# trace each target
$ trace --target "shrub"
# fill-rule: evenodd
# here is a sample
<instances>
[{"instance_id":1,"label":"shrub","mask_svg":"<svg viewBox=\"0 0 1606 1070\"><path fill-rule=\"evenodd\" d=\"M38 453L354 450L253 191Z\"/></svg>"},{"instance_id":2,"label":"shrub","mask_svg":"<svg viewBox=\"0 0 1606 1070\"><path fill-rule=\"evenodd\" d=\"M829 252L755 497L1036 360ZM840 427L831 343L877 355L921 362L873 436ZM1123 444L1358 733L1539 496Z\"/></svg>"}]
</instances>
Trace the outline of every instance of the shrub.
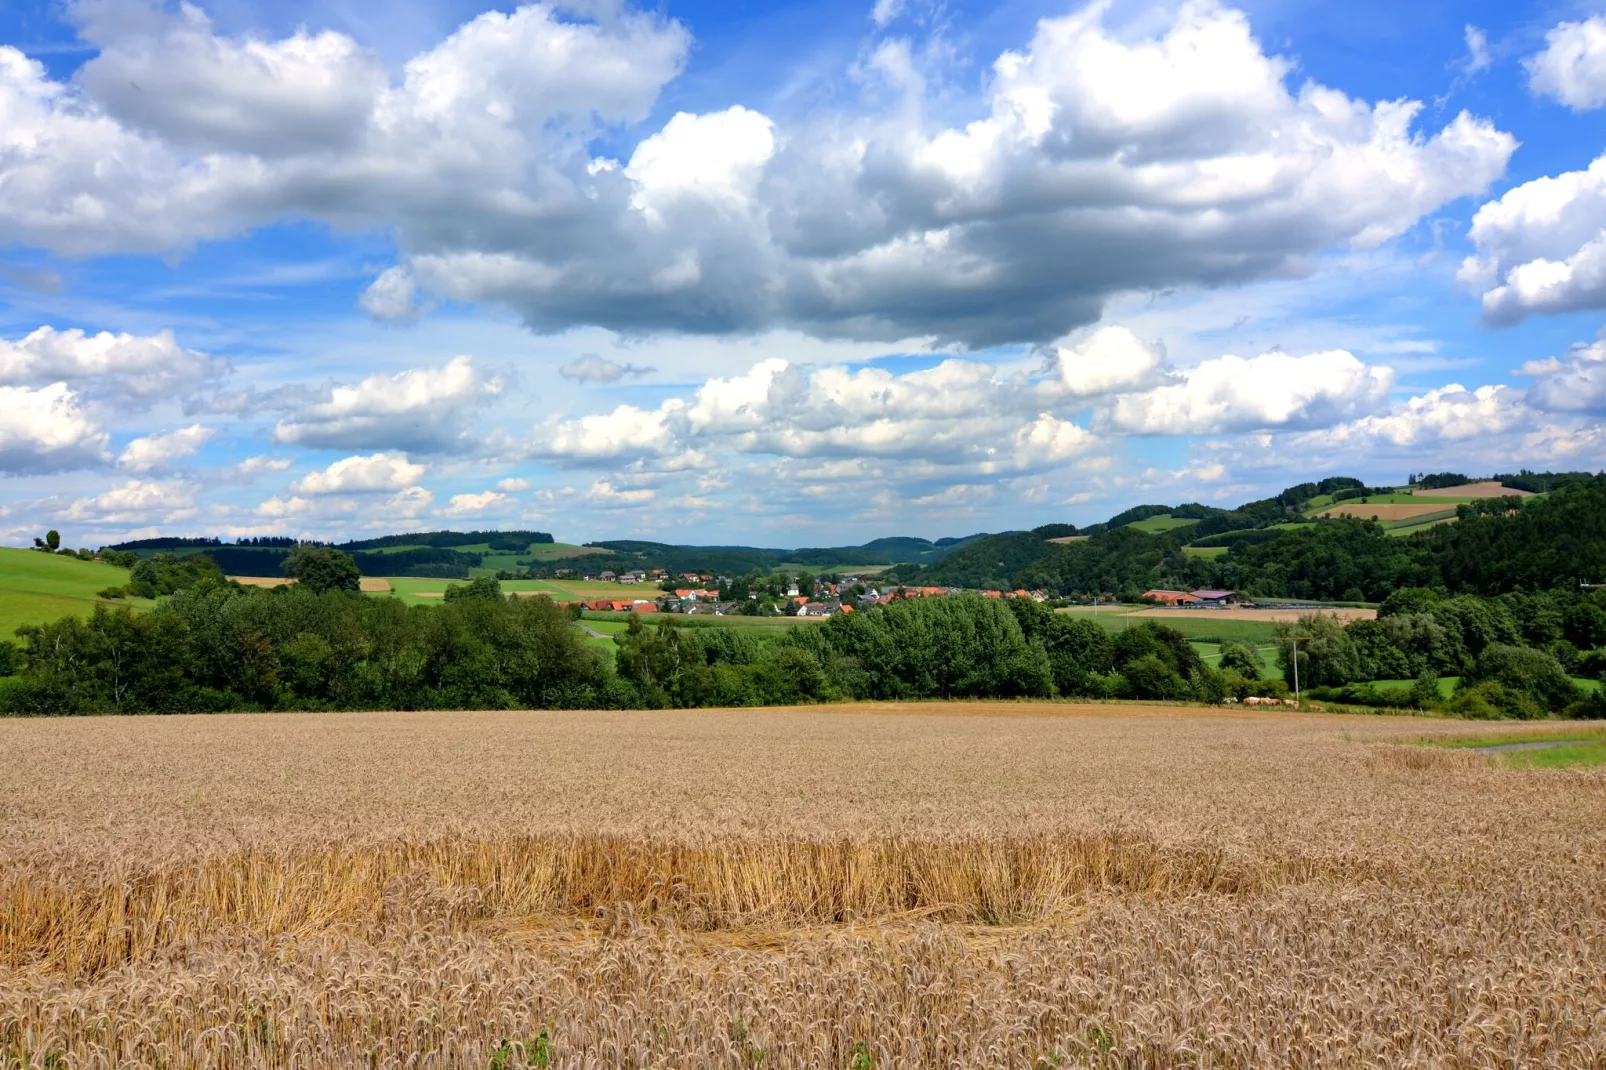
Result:
<instances>
[{"instance_id":1,"label":"shrub","mask_svg":"<svg viewBox=\"0 0 1606 1070\"><path fill-rule=\"evenodd\" d=\"M1438 675L1431 670L1424 670L1416 679L1409 690L1407 696L1411 704L1419 708L1426 709L1436 708L1444 704Z\"/></svg>"},{"instance_id":2,"label":"shrub","mask_svg":"<svg viewBox=\"0 0 1606 1070\"><path fill-rule=\"evenodd\" d=\"M1502 719L1507 718L1525 720L1543 718L1545 710L1527 692L1509 687L1495 680L1485 681L1458 689L1449 707L1452 712L1464 717L1479 719Z\"/></svg>"},{"instance_id":3,"label":"shrub","mask_svg":"<svg viewBox=\"0 0 1606 1070\"><path fill-rule=\"evenodd\" d=\"M1247 680L1257 680L1261 677L1265 662L1255 647L1241 642L1231 641L1221 644L1221 656L1218 664L1221 671L1235 673Z\"/></svg>"},{"instance_id":4,"label":"shrub","mask_svg":"<svg viewBox=\"0 0 1606 1070\"><path fill-rule=\"evenodd\" d=\"M1570 705L1563 711L1563 716L1570 719L1589 720L1606 720L1606 690L1597 690L1589 693L1581 700Z\"/></svg>"},{"instance_id":5,"label":"shrub","mask_svg":"<svg viewBox=\"0 0 1606 1070\"><path fill-rule=\"evenodd\" d=\"M444 602L454 602L462 600L502 600L503 594L499 581L494 577L482 576L476 578L466 585L450 584L444 594Z\"/></svg>"},{"instance_id":6,"label":"shrub","mask_svg":"<svg viewBox=\"0 0 1606 1070\"><path fill-rule=\"evenodd\" d=\"M1491 644L1478 656L1472 672L1462 679L1465 685L1494 682L1511 691L1526 694L1541 710L1559 712L1580 699L1578 689L1555 657L1546 651L1501 644Z\"/></svg>"}]
</instances>

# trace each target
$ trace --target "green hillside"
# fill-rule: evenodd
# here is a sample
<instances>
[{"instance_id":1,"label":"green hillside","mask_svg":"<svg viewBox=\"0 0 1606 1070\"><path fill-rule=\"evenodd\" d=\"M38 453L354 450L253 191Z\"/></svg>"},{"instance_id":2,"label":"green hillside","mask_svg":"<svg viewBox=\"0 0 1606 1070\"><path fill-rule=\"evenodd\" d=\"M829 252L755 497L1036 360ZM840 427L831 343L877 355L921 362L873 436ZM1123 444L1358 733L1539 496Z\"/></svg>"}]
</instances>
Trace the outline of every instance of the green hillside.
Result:
<instances>
[{"instance_id":1,"label":"green hillside","mask_svg":"<svg viewBox=\"0 0 1606 1070\"><path fill-rule=\"evenodd\" d=\"M1174 530L1198 524L1200 519L1176 517L1169 514L1161 514L1133 522L1125 526L1151 534Z\"/></svg>"},{"instance_id":2,"label":"green hillside","mask_svg":"<svg viewBox=\"0 0 1606 1070\"><path fill-rule=\"evenodd\" d=\"M97 602L96 593L105 588L128 583L128 570L97 562L21 549L0 548L0 639L10 639L19 625L46 622L70 615L87 615ZM152 605L152 601L135 599L110 604L129 604L142 608Z\"/></svg>"}]
</instances>

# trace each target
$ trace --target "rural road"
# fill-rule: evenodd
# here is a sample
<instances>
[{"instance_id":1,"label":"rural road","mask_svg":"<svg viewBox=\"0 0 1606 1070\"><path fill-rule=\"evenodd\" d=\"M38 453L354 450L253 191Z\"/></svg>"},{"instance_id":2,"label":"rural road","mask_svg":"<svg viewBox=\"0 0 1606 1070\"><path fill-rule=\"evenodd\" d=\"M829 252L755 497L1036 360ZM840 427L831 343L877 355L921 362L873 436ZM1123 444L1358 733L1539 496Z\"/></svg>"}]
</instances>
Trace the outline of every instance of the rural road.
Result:
<instances>
[{"instance_id":1,"label":"rural road","mask_svg":"<svg viewBox=\"0 0 1606 1070\"><path fill-rule=\"evenodd\" d=\"M583 631L592 637L604 639L612 638L608 634L600 632L590 627L583 623L577 622Z\"/></svg>"}]
</instances>

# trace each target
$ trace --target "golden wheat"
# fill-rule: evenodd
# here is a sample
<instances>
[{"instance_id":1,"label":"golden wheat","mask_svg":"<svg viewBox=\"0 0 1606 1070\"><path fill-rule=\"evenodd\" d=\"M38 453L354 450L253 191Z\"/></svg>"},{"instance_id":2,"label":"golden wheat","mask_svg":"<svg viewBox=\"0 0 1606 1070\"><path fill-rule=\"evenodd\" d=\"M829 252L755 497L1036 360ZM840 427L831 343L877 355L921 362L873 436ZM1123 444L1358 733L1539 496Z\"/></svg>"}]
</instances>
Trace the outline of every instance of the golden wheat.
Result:
<instances>
[{"instance_id":1,"label":"golden wheat","mask_svg":"<svg viewBox=\"0 0 1606 1070\"><path fill-rule=\"evenodd\" d=\"M1509 733L1509 726L1179 709L986 703L678 713L369 714L0 722L0 1067L648 1067L1606 1066L1606 774L1503 771L1474 754L1419 748L1422 737Z\"/></svg>"}]
</instances>

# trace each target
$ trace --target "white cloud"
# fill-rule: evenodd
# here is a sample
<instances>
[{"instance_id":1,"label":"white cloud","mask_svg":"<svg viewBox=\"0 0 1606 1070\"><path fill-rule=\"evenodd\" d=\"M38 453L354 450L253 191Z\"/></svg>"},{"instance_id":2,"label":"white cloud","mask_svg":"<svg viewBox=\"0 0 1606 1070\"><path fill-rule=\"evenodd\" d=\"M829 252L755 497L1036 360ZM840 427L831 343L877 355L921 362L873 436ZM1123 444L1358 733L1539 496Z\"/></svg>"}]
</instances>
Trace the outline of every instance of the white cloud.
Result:
<instances>
[{"instance_id":1,"label":"white cloud","mask_svg":"<svg viewBox=\"0 0 1606 1070\"><path fill-rule=\"evenodd\" d=\"M1364 448L1386 444L1405 447L1484 439L1533 424L1529 414L1521 407L1521 393L1505 385L1486 385L1473 390L1453 383L1411 398L1388 414L1373 415L1312 434L1308 440L1332 446L1353 445Z\"/></svg>"},{"instance_id":2,"label":"white cloud","mask_svg":"<svg viewBox=\"0 0 1606 1070\"><path fill-rule=\"evenodd\" d=\"M492 490L478 493L467 493L452 495L443 513L449 516L463 516L481 513L493 508L511 504L511 499L505 494Z\"/></svg>"},{"instance_id":3,"label":"white cloud","mask_svg":"<svg viewBox=\"0 0 1606 1070\"><path fill-rule=\"evenodd\" d=\"M1332 351L1299 356L1273 352L1248 359L1227 355L1175 373L1171 382L1150 391L1119 396L1108 418L1112 427L1141 434L1194 434L1279 427L1320 426L1373 409L1387 394L1394 380L1392 369L1365 365L1346 351Z\"/></svg>"},{"instance_id":4,"label":"white cloud","mask_svg":"<svg viewBox=\"0 0 1606 1070\"><path fill-rule=\"evenodd\" d=\"M508 477L498 481L494 488L498 491L512 493L523 492L531 489L531 483L526 479L518 477Z\"/></svg>"},{"instance_id":5,"label":"white cloud","mask_svg":"<svg viewBox=\"0 0 1606 1070\"><path fill-rule=\"evenodd\" d=\"M303 28L282 41L219 37L199 7L183 4L171 17L132 4L80 3L73 9L82 17L81 36L102 50L78 72L84 93L126 126L152 134L174 145L209 153L222 149L275 155L346 148L361 134L389 78L377 61L343 34L328 32L310 35Z\"/></svg>"},{"instance_id":6,"label":"white cloud","mask_svg":"<svg viewBox=\"0 0 1606 1070\"><path fill-rule=\"evenodd\" d=\"M1482 72L1491 66L1492 58L1486 33L1475 25L1469 24L1464 27L1464 38L1467 50L1467 54L1462 64L1463 77L1469 77Z\"/></svg>"},{"instance_id":7,"label":"white cloud","mask_svg":"<svg viewBox=\"0 0 1606 1070\"><path fill-rule=\"evenodd\" d=\"M664 455L674 449L676 437L669 424L684 408L684 402L672 399L655 410L645 410L629 404L621 404L610 413L589 415L552 424L537 434L533 455L577 463L590 463L630 458Z\"/></svg>"},{"instance_id":8,"label":"white cloud","mask_svg":"<svg viewBox=\"0 0 1606 1070\"><path fill-rule=\"evenodd\" d=\"M137 472L147 472L154 468L162 467L175 460L195 455L202 446L217 435L217 429L195 424L164 435L154 435L133 439L125 447L117 461L118 467Z\"/></svg>"},{"instance_id":9,"label":"white cloud","mask_svg":"<svg viewBox=\"0 0 1606 1070\"><path fill-rule=\"evenodd\" d=\"M420 303L416 283L406 271L398 267L390 267L383 271L359 298L359 305L377 319L394 322L413 319L425 311Z\"/></svg>"},{"instance_id":10,"label":"white cloud","mask_svg":"<svg viewBox=\"0 0 1606 1070\"><path fill-rule=\"evenodd\" d=\"M883 28L889 24L901 15L905 6L904 0L875 0L871 13L871 18L877 27Z\"/></svg>"},{"instance_id":11,"label":"white cloud","mask_svg":"<svg viewBox=\"0 0 1606 1070\"><path fill-rule=\"evenodd\" d=\"M722 112L700 115L678 112L660 132L641 141L623 172L636 186L631 203L655 224L663 224L663 213L684 198L730 211L745 211L750 205L763 168L772 156L775 146L772 121L762 114L737 105Z\"/></svg>"},{"instance_id":12,"label":"white cloud","mask_svg":"<svg viewBox=\"0 0 1606 1070\"><path fill-rule=\"evenodd\" d=\"M179 481L129 480L96 495L74 499L57 508L53 514L58 520L88 525L117 525L168 524L192 518L197 514L198 489L194 483Z\"/></svg>"},{"instance_id":13,"label":"white cloud","mask_svg":"<svg viewBox=\"0 0 1606 1070\"><path fill-rule=\"evenodd\" d=\"M622 489L616 488L611 481L597 479L585 494L586 499L593 504L608 508L617 508L643 505L653 501L657 493L650 488Z\"/></svg>"},{"instance_id":14,"label":"white cloud","mask_svg":"<svg viewBox=\"0 0 1606 1070\"><path fill-rule=\"evenodd\" d=\"M656 368L612 361L593 353L588 353L559 368L560 376L579 382L598 383L612 383L626 377L641 377L655 373Z\"/></svg>"},{"instance_id":15,"label":"white cloud","mask_svg":"<svg viewBox=\"0 0 1606 1070\"><path fill-rule=\"evenodd\" d=\"M1151 37L1106 28L1104 4L1040 22L1026 48L1001 54L982 98L964 101L957 85L904 83L896 106L778 121L740 104L708 114L679 113L636 145L626 165L589 156L588 145L602 127L644 120L663 86L680 72L690 41L683 27L658 15L604 4L590 22L541 4L482 14L393 74L341 34L300 32L280 40L220 36L195 12L97 5L84 30L103 50L74 81L57 81L15 49L0 50L0 240L66 253L177 249L282 218L311 219L342 227L391 227L402 255L363 298L378 316L410 315L439 297L509 305L541 331L592 323L624 331L749 332L784 326L824 336L886 339L928 335L973 345L1050 339L1094 319L1111 294L1183 285L1216 286L1301 272L1307 257L1328 248L1384 242L1454 198L1478 193L1503 172L1515 140L1465 113L1437 130L1419 128L1420 105L1406 100L1371 105L1314 83L1289 90L1290 62L1264 52L1243 14L1205 0L1189 0ZM969 111L982 117L960 128L927 122L924 92L940 112Z\"/></svg>"},{"instance_id":16,"label":"white cloud","mask_svg":"<svg viewBox=\"0 0 1606 1070\"><path fill-rule=\"evenodd\" d=\"M1513 324L1533 314L1556 313L1606 306L1606 155L1596 158L1587 169L1529 181L1478 208L1469 235L1478 252L1462 263L1458 277L1467 287L1482 290L1483 317L1493 324Z\"/></svg>"},{"instance_id":17,"label":"white cloud","mask_svg":"<svg viewBox=\"0 0 1606 1070\"><path fill-rule=\"evenodd\" d=\"M244 478L254 478L262 474L283 472L289 469L293 462L287 458L278 458L265 455L257 455L245 459L235 466L235 473Z\"/></svg>"},{"instance_id":18,"label":"white cloud","mask_svg":"<svg viewBox=\"0 0 1606 1070\"><path fill-rule=\"evenodd\" d=\"M0 385L43 385L59 382L71 383L83 398L139 407L170 399L178 393L217 381L229 372L229 361L179 346L170 329L148 337L102 332L91 336L78 329L60 330L44 325L16 342L0 338Z\"/></svg>"},{"instance_id":19,"label":"white cloud","mask_svg":"<svg viewBox=\"0 0 1606 1070\"><path fill-rule=\"evenodd\" d=\"M653 14L618 9L593 22L567 19L552 5L532 3L507 14L486 11L393 75L341 34L300 32L279 41L221 36L191 7L170 13L131 3L76 4L84 35L102 49L73 82L52 81L42 65L10 47L0 47L0 168L9 195L0 204L0 238L74 255L177 248L286 217L308 217L339 225L399 225L409 232L479 230L486 219L539 227L543 212L565 201L572 146L600 123L634 122L644 118L664 83L679 72L690 41L680 25Z\"/></svg>"},{"instance_id":20,"label":"white cloud","mask_svg":"<svg viewBox=\"0 0 1606 1070\"><path fill-rule=\"evenodd\" d=\"M299 494L320 495L350 493L365 493L402 490L416 484L427 471L427 466L410 462L404 454L392 452L346 457L331 464L324 471L309 474L290 488Z\"/></svg>"},{"instance_id":21,"label":"white cloud","mask_svg":"<svg viewBox=\"0 0 1606 1070\"><path fill-rule=\"evenodd\" d=\"M63 382L36 389L13 386L0 386L0 473L34 474L100 465L109 461L109 436L82 410L79 397Z\"/></svg>"},{"instance_id":22,"label":"white cloud","mask_svg":"<svg viewBox=\"0 0 1606 1070\"><path fill-rule=\"evenodd\" d=\"M1053 351L1058 373L1058 383L1070 395L1088 397L1147 385L1160 365L1162 353L1158 348L1141 342L1128 328L1117 326L1109 326L1100 329L1080 344L1071 347L1057 346Z\"/></svg>"},{"instance_id":23,"label":"white cloud","mask_svg":"<svg viewBox=\"0 0 1606 1070\"><path fill-rule=\"evenodd\" d=\"M462 448L472 445L465 424L481 407L504 391L501 378L481 376L469 356L458 356L439 368L413 369L389 375L376 373L355 384L330 387L326 399L299 407L275 425L272 436L276 442L326 449L405 449L413 452Z\"/></svg>"},{"instance_id":24,"label":"white cloud","mask_svg":"<svg viewBox=\"0 0 1606 1070\"><path fill-rule=\"evenodd\" d=\"M1606 105L1606 15L1597 15L1583 21L1560 23L1546 34L1546 49L1524 60L1529 78L1529 89L1536 95L1551 98L1578 112Z\"/></svg>"},{"instance_id":25,"label":"white cloud","mask_svg":"<svg viewBox=\"0 0 1606 1070\"><path fill-rule=\"evenodd\" d=\"M1525 398L1528 404L1544 411L1558 413L1606 413L1606 339L1591 344L1574 346L1561 358L1527 362L1516 370L1516 374L1534 377L1535 382Z\"/></svg>"}]
</instances>

